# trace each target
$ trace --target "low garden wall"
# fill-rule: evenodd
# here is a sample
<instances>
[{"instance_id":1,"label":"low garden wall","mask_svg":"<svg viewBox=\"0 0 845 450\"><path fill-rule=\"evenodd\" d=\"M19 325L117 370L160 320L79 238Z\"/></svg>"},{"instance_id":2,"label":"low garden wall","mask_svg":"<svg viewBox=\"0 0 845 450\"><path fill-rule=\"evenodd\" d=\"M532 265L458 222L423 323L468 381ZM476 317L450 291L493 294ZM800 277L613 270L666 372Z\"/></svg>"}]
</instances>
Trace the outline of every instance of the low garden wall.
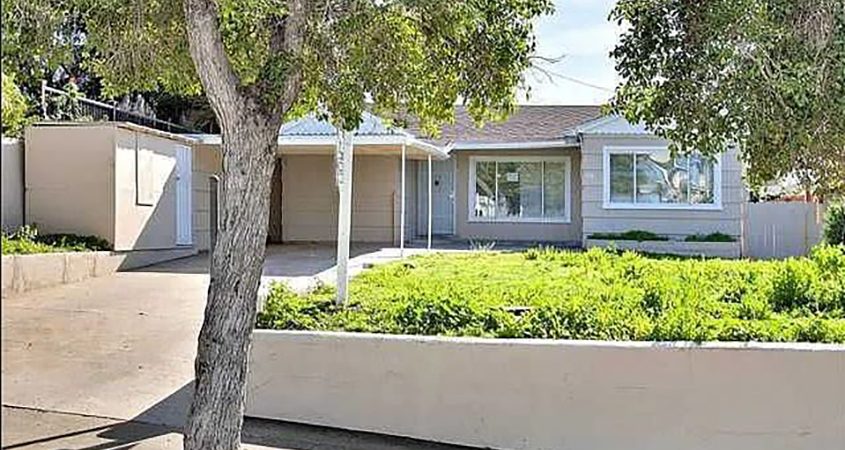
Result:
<instances>
[{"instance_id":1,"label":"low garden wall","mask_svg":"<svg viewBox=\"0 0 845 450\"><path fill-rule=\"evenodd\" d=\"M710 257L731 258L739 258L741 255L741 246L740 242L708 242L668 241L639 241L617 240L593 239L589 238L585 240L585 248L600 247L607 247L614 246L618 249L625 250L634 250L642 252L691 256L697 256L701 255Z\"/></svg>"},{"instance_id":2,"label":"low garden wall","mask_svg":"<svg viewBox=\"0 0 845 450\"><path fill-rule=\"evenodd\" d=\"M66 252L8 255L2 255L2 297L24 293L32 290L64 284L75 283L89 278L109 275L119 270L128 270L196 254L196 250L192 248L180 249L154 250L125 252L96 251L84 252Z\"/></svg>"},{"instance_id":3,"label":"low garden wall","mask_svg":"<svg viewBox=\"0 0 845 450\"><path fill-rule=\"evenodd\" d=\"M816 344L672 343L485 339L256 330L251 354L246 415L251 416L411 437L440 442L501 449L760 449L783 448L840 449L845 437L845 346Z\"/></svg>"}]
</instances>

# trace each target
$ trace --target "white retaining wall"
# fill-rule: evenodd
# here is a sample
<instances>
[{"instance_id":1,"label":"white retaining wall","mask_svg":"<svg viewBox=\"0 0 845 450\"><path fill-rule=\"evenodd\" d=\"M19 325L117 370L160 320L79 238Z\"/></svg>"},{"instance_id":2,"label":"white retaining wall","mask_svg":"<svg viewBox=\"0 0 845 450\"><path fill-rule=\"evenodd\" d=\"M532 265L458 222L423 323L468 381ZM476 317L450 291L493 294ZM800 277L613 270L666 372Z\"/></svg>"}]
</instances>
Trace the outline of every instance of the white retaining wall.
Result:
<instances>
[{"instance_id":1,"label":"white retaining wall","mask_svg":"<svg viewBox=\"0 0 845 450\"><path fill-rule=\"evenodd\" d=\"M710 343L706 344L477 339L256 330L253 337L246 415L419 438L427 440L501 449L534 449L753 450L794 449L841 450L845 441L845 345Z\"/></svg>"},{"instance_id":2,"label":"white retaining wall","mask_svg":"<svg viewBox=\"0 0 845 450\"><path fill-rule=\"evenodd\" d=\"M195 248L183 248L159 250L143 250L128 252L94 251L88 252L65 252L13 255L2 255L2 298L38 289L78 282L90 278L110 275L118 271L142 267L169 260L190 256L197 253Z\"/></svg>"},{"instance_id":3,"label":"white retaining wall","mask_svg":"<svg viewBox=\"0 0 845 450\"><path fill-rule=\"evenodd\" d=\"M584 244L586 248L599 247L613 247L620 250L632 250L650 253L692 256L701 256L725 258L739 258L741 251L741 242L689 242L676 240L662 241L640 241L595 239L587 238Z\"/></svg>"}]
</instances>

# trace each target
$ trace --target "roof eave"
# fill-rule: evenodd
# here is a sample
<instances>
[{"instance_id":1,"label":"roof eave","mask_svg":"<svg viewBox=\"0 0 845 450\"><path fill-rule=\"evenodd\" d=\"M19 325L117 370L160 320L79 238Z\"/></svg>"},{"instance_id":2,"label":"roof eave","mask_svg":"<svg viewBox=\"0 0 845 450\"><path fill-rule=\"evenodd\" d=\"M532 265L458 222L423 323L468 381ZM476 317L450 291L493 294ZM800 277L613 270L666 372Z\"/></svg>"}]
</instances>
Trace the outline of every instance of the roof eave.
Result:
<instances>
[{"instance_id":1,"label":"roof eave","mask_svg":"<svg viewBox=\"0 0 845 450\"><path fill-rule=\"evenodd\" d=\"M578 143L567 137L562 139L539 141L496 142L458 142L453 145L451 150L455 151L466 150L510 150L533 149L564 148L579 147Z\"/></svg>"}]
</instances>

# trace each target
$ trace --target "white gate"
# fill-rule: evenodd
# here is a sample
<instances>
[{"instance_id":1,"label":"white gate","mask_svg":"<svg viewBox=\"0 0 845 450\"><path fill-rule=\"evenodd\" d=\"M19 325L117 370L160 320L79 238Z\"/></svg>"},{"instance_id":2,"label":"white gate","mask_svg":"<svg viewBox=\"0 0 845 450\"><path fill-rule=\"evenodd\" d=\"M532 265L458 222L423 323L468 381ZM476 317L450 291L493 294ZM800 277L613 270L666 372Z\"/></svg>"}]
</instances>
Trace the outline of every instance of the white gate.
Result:
<instances>
[{"instance_id":1,"label":"white gate","mask_svg":"<svg viewBox=\"0 0 845 450\"><path fill-rule=\"evenodd\" d=\"M176 225L177 229L176 238L176 245L192 245L192 204L191 200L192 190L192 155L190 147L180 145L176 147Z\"/></svg>"},{"instance_id":2,"label":"white gate","mask_svg":"<svg viewBox=\"0 0 845 450\"><path fill-rule=\"evenodd\" d=\"M745 244L744 255L754 258L781 258L806 255L812 247L821 242L824 212L824 206L816 203L786 202L766 202L762 203L748 203L745 221Z\"/></svg>"}]
</instances>

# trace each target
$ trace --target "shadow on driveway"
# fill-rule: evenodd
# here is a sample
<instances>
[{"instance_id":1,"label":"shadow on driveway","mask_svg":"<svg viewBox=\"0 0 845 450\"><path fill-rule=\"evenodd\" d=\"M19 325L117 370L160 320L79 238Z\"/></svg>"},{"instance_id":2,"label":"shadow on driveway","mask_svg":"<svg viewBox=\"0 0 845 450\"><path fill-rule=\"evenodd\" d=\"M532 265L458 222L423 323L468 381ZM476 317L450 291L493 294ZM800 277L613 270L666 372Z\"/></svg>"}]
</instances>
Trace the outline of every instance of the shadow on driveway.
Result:
<instances>
[{"instance_id":1,"label":"shadow on driveway","mask_svg":"<svg viewBox=\"0 0 845 450\"><path fill-rule=\"evenodd\" d=\"M4 446L4 450L17 450L29 448L48 448L62 450L127 450L138 446L144 448L181 449L181 432L192 395L193 383L189 383L128 421L114 422L96 426L80 426L75 430L27 440ZM243 449L261 448L297 450L472 450L468 447L447 445L400 437L381 435L373 433L350 431L310 425L251 418L245 418L242 436ZM74 438L86 438L84 446L74 445ZM169 441L161 440L171 434Z\"/></svg>"}]
</instances>

